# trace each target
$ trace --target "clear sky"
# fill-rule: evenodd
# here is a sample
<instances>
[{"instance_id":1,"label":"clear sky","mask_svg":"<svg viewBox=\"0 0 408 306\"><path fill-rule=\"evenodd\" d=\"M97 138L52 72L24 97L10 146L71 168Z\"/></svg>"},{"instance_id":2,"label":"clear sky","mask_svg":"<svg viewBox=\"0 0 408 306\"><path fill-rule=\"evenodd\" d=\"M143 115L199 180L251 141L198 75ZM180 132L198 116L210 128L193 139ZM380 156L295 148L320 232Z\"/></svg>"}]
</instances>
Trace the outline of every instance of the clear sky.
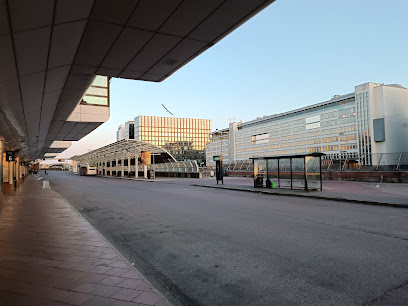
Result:
<instances>
[{"instance_id":1,"label":"clear sky","mask_svg":"<svg viewBox=\"0 0 408 306\"><path fill-rule=\"evenodd\" d=\"M230 119L248 121L260 116L275 114L328 100L335 94L346 94L354 91L354 86L367 82L386 83L396 83L408 88L408 0L278 0L214 46L161 83L155 83L118 79L111 79L111 115L109 120L58 157L69 157L76 154L81 154L115 141L117 126L139 115L168 116L161 104L165 105L176 117L183 117L211 119L213 130L227 127Z\"/></svg>"}]
</instances>

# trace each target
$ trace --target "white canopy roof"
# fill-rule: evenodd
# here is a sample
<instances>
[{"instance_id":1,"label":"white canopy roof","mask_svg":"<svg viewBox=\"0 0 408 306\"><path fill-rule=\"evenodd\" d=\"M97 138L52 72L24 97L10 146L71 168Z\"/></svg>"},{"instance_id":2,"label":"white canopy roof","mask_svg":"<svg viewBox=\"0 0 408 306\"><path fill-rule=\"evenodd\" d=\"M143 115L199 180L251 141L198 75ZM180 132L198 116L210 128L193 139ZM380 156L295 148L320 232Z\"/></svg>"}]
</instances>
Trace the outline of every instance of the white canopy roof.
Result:
<instances>
[{"instance_id":1,"label":"white canopy roof","mask_svg":"<svg viewBox=\"0 0 408 306\"><path fill-rule=\"evenodd\" d=\"M115 160L116 158L120 159L129 157L132 158L136 156L139 157L142 151L148 151L154 154L168 154L170 161L176 161L174 157L167 151L161 147L155 145L145 141L130 139L126 139L108 145L100 148L81 155L74 156L70 159L83 163L90 163L99 162L105 160Z\"/></svg>"}]
</instances>

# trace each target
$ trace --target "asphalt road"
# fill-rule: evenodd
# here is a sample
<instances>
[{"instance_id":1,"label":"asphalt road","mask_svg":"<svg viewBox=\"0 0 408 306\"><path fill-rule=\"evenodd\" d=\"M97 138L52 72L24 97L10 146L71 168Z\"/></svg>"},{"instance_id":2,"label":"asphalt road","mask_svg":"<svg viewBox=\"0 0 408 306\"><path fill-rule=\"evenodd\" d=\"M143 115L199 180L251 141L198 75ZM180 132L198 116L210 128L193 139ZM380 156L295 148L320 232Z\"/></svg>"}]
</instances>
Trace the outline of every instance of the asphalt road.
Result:
<instances>
[{"instance_id":1,"label":"asphalt road","mask_svg":"<svg viewBox=\"0 0 408 306\"><path fill-rule=\"evenodd\" d=\"M353 305L408 304L408 209L381 207L290 197L283 197L172 184L123 180L94 177L83 177L71 174L50 171L47 177L53 190L58 192L79 211L173 303L177 305Z\"/></svg>"}]
</instances>

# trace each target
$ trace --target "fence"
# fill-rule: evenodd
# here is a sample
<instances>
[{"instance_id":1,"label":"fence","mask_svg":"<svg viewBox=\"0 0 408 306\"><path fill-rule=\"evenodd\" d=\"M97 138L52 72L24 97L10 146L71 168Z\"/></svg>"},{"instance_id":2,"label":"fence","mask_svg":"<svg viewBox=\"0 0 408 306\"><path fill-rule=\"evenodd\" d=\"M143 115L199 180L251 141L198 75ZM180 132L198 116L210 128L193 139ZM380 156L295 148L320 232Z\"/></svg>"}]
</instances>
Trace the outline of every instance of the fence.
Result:
<instances>
[{"instance_id":1,"label":"fence","mask_svg":"<svg viewBox=\"0 0 408 306\"><path fill-rule=\"evenodd\" d=\"M176 162L162 163L147 165L147 170L154 170L157 176L172 176L185 177L183 176L192 177L199 177L199 167L196 161L185 161L181 162ZM110 165L108 166L104 166L103 170L100 170L102 174L106 175L125 176L135 176L136 166L134 165L125 165L122 167L122 165L114 166ZM138 165L138 175L140 176L144 171L144 165ZM122 175L122 169L124 173Z\"/></svg>"},{"instance_id":2,"label":"fence","mask_svg":"<svg viewBox=\"0 0 408 306\"><path fill-rule=\"evenodd\" d=\"M408 171L408 152L400 152L398 153L386 153L366 154L356 155L352 157L348 157L347 155L333 158L327 155L322 158L322 170L325 171ZM370 163L366 162L370 160Z\"/></svg>"},{"instance_id":3,"label":"fence","mask_svg":"<svg viewBox=\"0 0 408 306\"><path fill-rule=\"evenodd\" d=\"M149 170L151 169L159 173L199 173L199 167L196 161L195 160L193 161L187 161L175 162L165 163L147 165ZM142 171L142 167L139 166L139 171Z\"/></svg>"},{"instance_id":4,"label":"fence","mask_svg":"<svg viewBox=\"0 0 408 306\"><path fill-rule=\"evenodd\" d=\"M355 154L352 156L345 155L334 157L327 155L322 156L322 171L408 171L408 152L401 152L397 153L380 153L368 155L369 154ZM239 161L235 161L230 163L225 166L227 171L236 172L253 172L253 165L251 160L241 160ZM283 162L280 166L283 172L288 166ZM303 171L301 162L298 167L298 171ZM370 164L366 163L369 159Z\"/></svg>"}]
</instances>

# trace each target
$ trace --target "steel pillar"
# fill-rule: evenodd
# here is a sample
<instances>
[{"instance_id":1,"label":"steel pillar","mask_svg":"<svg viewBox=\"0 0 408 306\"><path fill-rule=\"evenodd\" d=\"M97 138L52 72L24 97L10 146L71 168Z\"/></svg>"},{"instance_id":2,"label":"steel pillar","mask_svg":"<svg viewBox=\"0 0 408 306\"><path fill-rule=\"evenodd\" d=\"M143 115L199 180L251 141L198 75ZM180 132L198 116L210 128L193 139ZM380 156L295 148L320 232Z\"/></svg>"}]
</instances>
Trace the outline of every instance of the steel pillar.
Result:
<instances>
[{"instance_id":1,"label":"steel pillar","mask_svg":"<svg viewBox=\"0 0 408 306\"><path fill-rule=\"evenodd\" d=\"M121 176L124 177L124 158L122 158L121 163Z\"/></svg>"}]
</instances>

